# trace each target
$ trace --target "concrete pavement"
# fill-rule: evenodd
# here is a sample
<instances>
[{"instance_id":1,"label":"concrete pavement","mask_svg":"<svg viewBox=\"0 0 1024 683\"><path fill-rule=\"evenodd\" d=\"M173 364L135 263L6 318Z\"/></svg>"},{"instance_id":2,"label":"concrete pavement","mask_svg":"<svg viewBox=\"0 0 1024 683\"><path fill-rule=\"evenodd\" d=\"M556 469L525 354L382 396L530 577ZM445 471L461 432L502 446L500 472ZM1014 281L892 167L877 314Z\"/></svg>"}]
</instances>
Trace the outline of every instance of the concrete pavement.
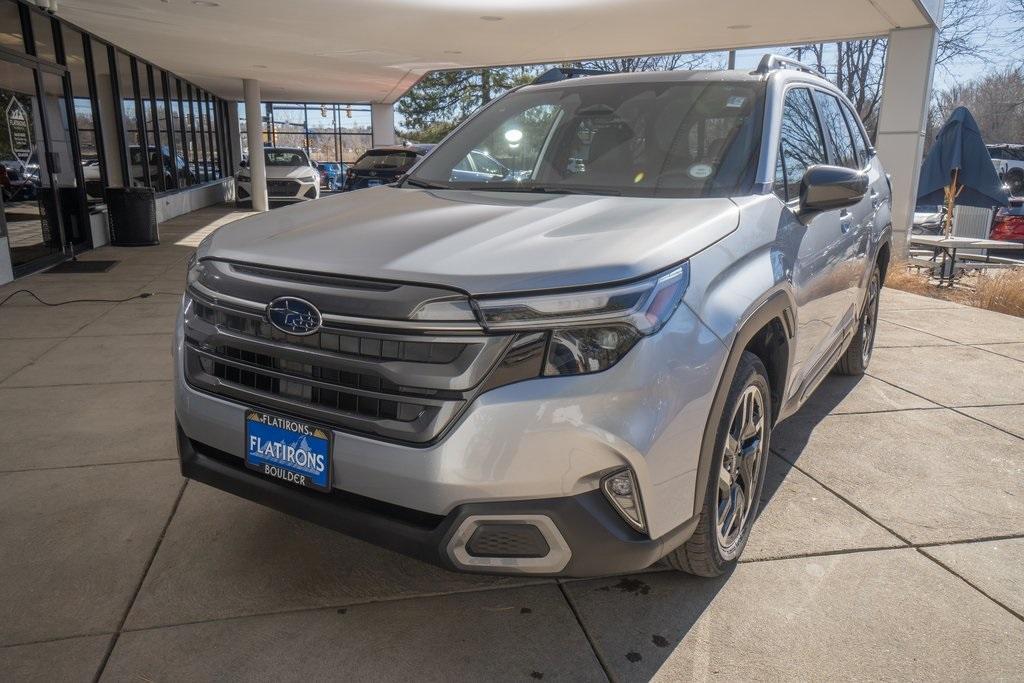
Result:
<instances>
[{"instance_id":1,"label":"concrete pavement","mask_svg":"<svg viewBox=\"0 0 1024 683\"><path fill-rule=\"evenodd\" d=\"M802 412L777 428L761 514L741 565L729 576L711 582L655 568L645 574L574 582L456 575L290 518L179 477L172 431L170 333L188 254L207 231L242 214L213 207L164 224L159 248L103 248L82 257L120 261L104 275L37 275L0 289L0 297L24 287L51 301L127 298L147 291L154 296L120 303L78 303L49 308L20 293L0 310L0 667L3 680L269 680L296 679L448 680L929 679L986 680L1020 678L1024 636L1024 320L885 289L878 343L868 378L829 378Z\"/></svg>"}]
</instances>

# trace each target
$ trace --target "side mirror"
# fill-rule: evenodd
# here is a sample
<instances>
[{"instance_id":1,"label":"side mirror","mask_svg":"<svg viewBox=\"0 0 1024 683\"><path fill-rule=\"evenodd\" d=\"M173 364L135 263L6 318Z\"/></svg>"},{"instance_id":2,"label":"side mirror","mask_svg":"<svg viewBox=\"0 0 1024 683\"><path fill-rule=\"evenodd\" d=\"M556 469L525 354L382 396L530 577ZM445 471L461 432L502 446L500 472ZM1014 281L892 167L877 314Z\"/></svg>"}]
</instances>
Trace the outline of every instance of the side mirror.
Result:
<instances>
[{"instance_id":1,"label":"side mirror","mask_svg":"<svg viewBox=\"0 0 1024 683\"><path fill-rule=\"evenodd\" d=\"M248 166L248 161L244 159L239 162L239 167L242 168L247 168Z\"/></svg>"},{"instance_id":2,"label":"side mirror","mask_svg":"<svg viewBox=\"0 0 1024 683\"><path fill-rule=\"evenodd\" d=\"M849 168L826 165L818 165L808 168L801 182L799 200L799 213L803 215L829 210L839 209L854 205L864 198L868 190L868 178L865 174Z\"/></svg>"}]
</instances>

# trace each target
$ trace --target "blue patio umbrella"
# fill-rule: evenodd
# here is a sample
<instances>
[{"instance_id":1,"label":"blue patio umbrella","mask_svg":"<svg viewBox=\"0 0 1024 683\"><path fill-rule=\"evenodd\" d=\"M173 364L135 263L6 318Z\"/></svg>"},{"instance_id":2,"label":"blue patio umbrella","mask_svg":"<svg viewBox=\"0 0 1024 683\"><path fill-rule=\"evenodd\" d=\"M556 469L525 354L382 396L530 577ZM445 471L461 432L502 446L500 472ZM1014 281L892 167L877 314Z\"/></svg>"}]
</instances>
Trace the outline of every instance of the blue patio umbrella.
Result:
<instances>
[{"instance_id":1,"label":"blue patio umbrella","mask_svg":"<svg viewBox=\"0 0 1024 683\"><path fill-rule=\"evenodd\" d=\"M1008 197L996 172L977 123L967 108L961 106L954 110L938 133L935 141L923 163L920 175L917 204L946 205L951 208L953 203L983 208L1008 205ZM952 199L947 194L947 189L952 189Z\"/></svg>"}]
</instances>

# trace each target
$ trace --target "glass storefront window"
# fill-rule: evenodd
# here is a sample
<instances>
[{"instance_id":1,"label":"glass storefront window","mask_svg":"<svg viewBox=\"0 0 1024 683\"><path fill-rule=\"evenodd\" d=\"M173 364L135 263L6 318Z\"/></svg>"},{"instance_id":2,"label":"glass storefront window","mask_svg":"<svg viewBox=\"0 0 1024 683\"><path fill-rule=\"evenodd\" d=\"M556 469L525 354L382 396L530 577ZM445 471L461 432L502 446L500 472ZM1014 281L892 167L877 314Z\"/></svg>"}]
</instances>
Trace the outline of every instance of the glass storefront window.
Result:
<instances>
[{"instance_id":1,"label":"glass storefront window","mask_svg":"<svg viewBox=\"0 0 1024 683\"><path fill-rule=\"evenodd\" d=\"M40 12L32 11L30 13L31 18L32 32L35 45L35 53L37 57L56 63L56 55L52 20L46 15Z\"/></svg>"},{"instance_id":2,"label":"glass storefront window","mask_svg":"<svg viewBox=\"0 0 1024 683\"><path fill-rule=\"evenodd\" d=\"M132 186L145 186L145 171L141 163L140 131L139 120L136 110L136 93L132 75L132 60L125 54L118 51L116 55L117 78L121 103L121 110L125 135L124 148L127 152L128 164L130 177L128 183Z\"/></svg>"},{"instance_id":3,"label":"glass storefront window","mask_svg":"<svg viewBox=\"0 0 1024 683\"><path fill-rule=\"evenodd\" d=\"M0 46L19 53L25 53L25 45L21 22L19 6L16 2L0 2Z\"/></svg>"},{"instance_id":4,"label":"glass storefront window","mask_svg":"<svg viewBox=\"0 0 1024 683\"><path fill-rule=\"evenodd\" d=\"M75 120L79 143L79 154L81 162L87 202L92 203L102 202L105 173L102 162L102 151L99 146L93 101L88 80L86 60L82 34L65 26L62 32L64 41L65 62L69 70ZM106 54L104 50L103 55L105 63Z\"/></svg>"}]
</instances>

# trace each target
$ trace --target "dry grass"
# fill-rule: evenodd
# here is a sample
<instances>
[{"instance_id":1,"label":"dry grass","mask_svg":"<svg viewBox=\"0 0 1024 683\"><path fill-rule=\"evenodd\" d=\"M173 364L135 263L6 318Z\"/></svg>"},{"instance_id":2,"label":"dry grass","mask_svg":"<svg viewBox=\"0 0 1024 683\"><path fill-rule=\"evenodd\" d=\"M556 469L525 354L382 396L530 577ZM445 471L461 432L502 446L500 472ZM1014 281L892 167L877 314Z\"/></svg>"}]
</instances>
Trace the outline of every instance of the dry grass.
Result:
<instances>
[{"instance_id":1,"label":"dry grass","mask_svg":"<svg viewBox=\"0 0 1024 683\"><path fill-rule=\"evenodd\" d=\"M940 287L923 272L919 272L903 263L893 263L886 277L886 286L900 290L1012 315L1024 317L1024 268L982 271L970 276L960 278L954 287Z\"/></svg>"}]
</instances>

